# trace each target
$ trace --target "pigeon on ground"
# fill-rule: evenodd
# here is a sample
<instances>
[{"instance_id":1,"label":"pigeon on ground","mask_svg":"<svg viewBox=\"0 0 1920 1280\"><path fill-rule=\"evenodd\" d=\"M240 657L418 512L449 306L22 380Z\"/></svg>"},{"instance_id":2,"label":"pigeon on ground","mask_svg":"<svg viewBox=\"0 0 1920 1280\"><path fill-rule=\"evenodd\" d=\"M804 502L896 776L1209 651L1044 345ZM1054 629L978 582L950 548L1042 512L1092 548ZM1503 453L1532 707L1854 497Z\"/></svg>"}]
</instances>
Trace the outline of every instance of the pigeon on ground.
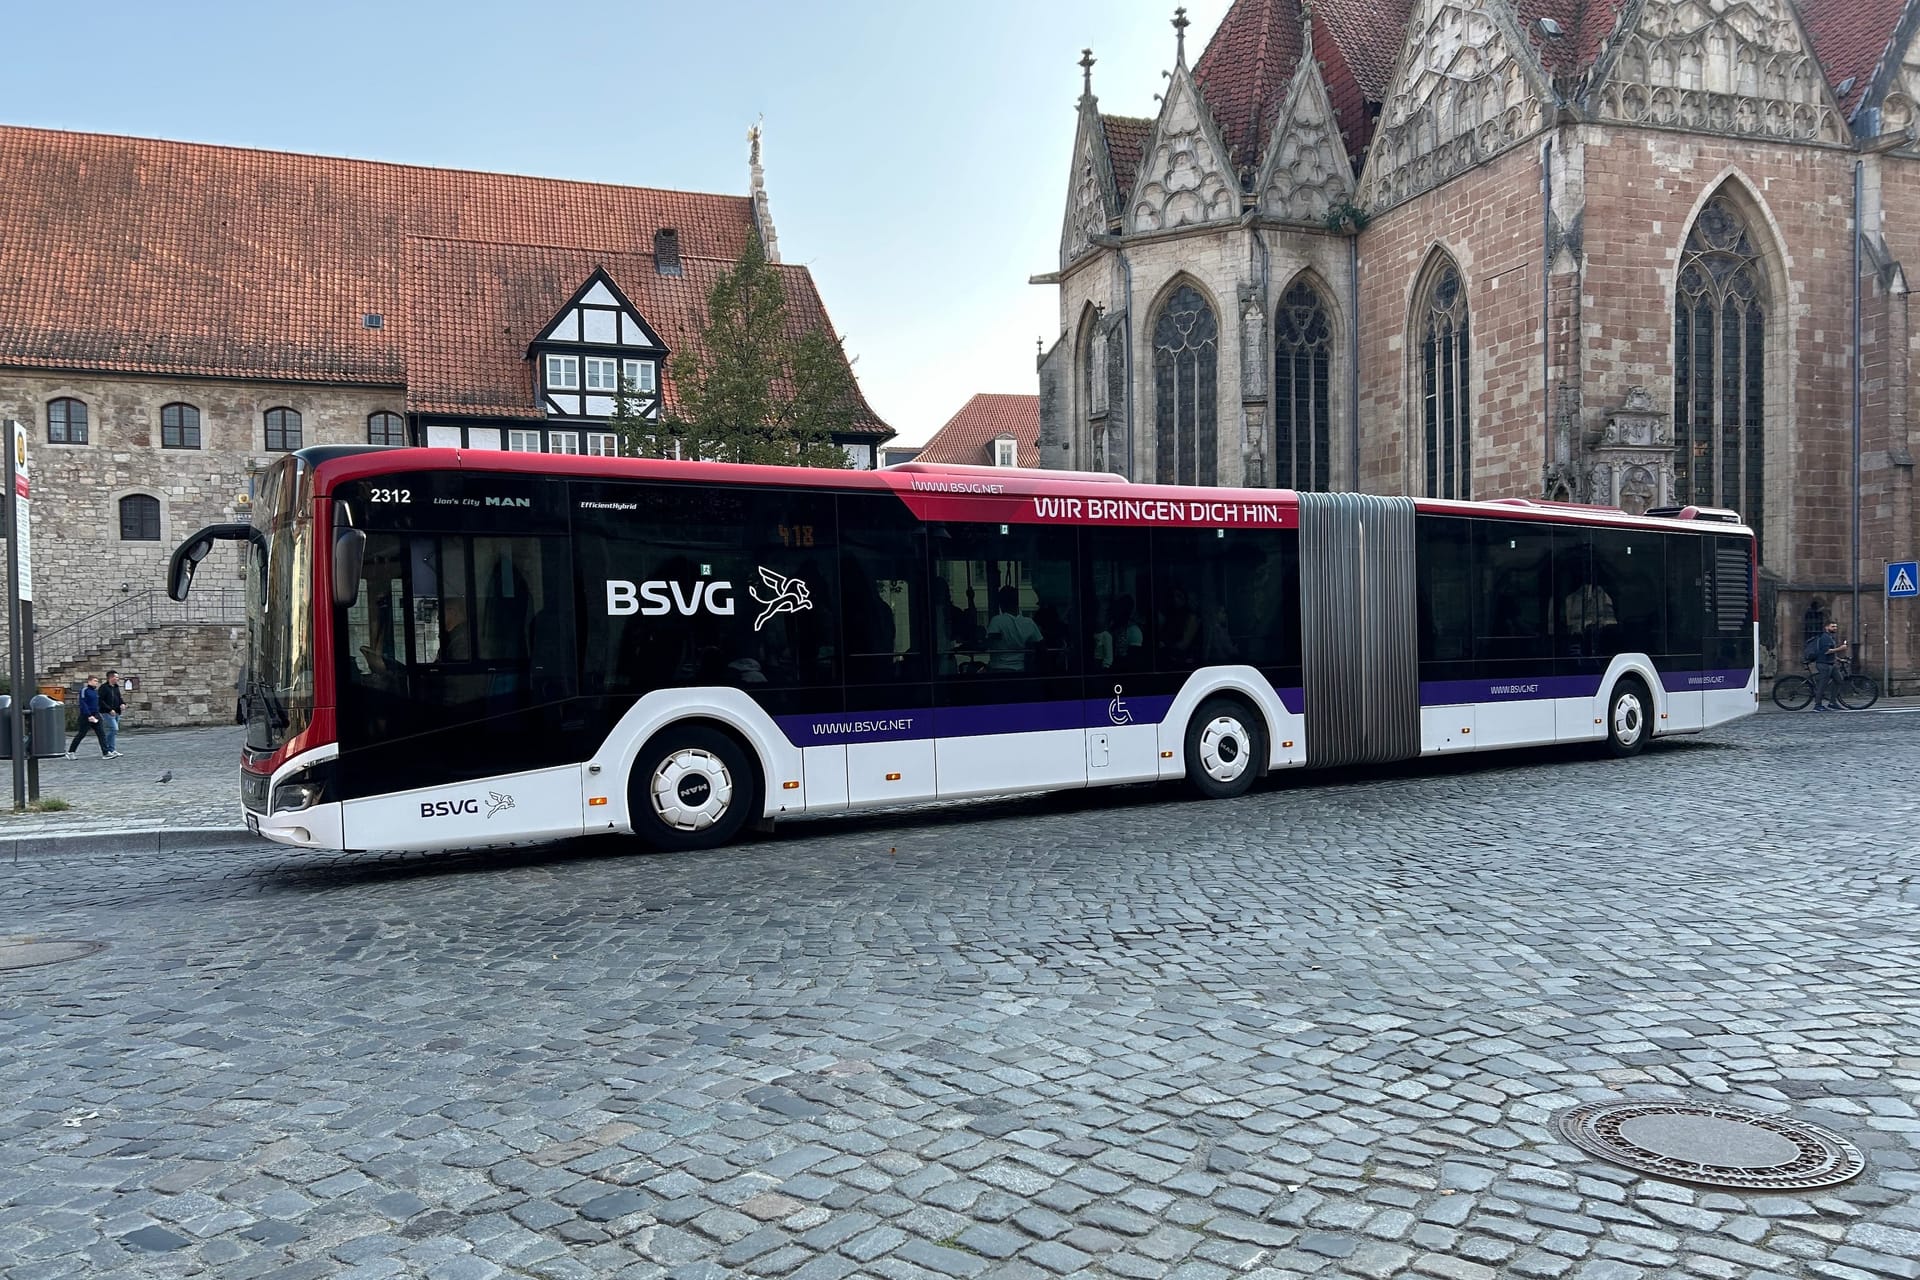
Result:
<instances>
[{"instance_id":1,"label":"pigeon on ground","mask_svg":"<svg viewBox=\"0 0 1920 1280\"><path fill-rule=\"evenodd\" d=\"M161 783L167 783L171 781L173 777L172 770L164 771L157 781Z\"/></svg>"}]
</instances>

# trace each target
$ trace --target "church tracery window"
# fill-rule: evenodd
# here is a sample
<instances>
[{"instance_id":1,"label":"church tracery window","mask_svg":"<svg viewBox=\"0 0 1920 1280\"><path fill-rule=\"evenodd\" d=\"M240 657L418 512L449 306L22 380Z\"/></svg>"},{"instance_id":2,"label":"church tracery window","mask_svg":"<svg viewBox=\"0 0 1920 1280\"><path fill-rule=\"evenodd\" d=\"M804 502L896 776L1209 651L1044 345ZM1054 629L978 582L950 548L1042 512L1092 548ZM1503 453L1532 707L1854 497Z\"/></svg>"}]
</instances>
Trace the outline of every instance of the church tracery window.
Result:
<instances>
[{"instance_id":1,"label":"church tracery window","mask_svg":"<svg viewBox=\"0 0 1920 1280\"><path fill-rule=\"evenodd\" d=\"M1676 494L1685 503L1722 507L1739 512L1758 537L1763 527L1766 289L1758 253L1745 221L1729 200L1717 196L1704 207L1686 241L1675 290L1675 370Z\"/></svg>"},{"instance_id":2,"label":"church tracery window","mask_svg":"<svg viewBox=\"0 0 1920 1280\"><path fill-rule=\"evenodd\" d=\"M1418 350L1426 497L1467 500L1471 498L1472 457L1469 402L1470 372L1470 328L1466 292L1456 265L1443 258L1415 310L1416 341Z\"/></svg>"},{"instance_id":3,"label":"church tracery window","mask_svg":"<svg viewBox=\"0 0 1920 1280\"><path fill-rule=\"evenodd\" d=\"M1330 321L1320 292L1303 281L1294 285L1282 299L1275 325L1274 431L1275 487L1307 491L1326 491L1331 487L1330 376Z\"/></svg>"},{"instance_id":4,"label":"church tracery window","mask_svg":"<svg viewBox=\"0 0 1920 1280\"><path fill-rule=\"evenodd\" d=\"M1198 290L1184 284L1164 303L1154 328L1156 479L1161 483L1213 485L1217 483L1217 378L1218 332L1215 314Z\"/></svg>"}]
</instances>

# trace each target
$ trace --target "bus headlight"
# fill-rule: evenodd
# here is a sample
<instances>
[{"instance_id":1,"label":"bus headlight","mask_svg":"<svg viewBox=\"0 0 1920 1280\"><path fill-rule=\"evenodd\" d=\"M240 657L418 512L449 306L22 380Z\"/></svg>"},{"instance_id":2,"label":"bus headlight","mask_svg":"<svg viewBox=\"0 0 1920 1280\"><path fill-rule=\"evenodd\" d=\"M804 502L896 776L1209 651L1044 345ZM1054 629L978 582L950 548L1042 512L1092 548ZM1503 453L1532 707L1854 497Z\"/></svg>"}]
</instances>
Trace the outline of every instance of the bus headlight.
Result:
<instances>
[{"instance_id":1,"label":"bus headlight","mask_svg":"<svg viewBox=\"0 0 1920 1280\"><path fill-rule=\"evenodd\" d=\"M274 787L272 812L279 813L306 810L330 798L332 778L332 761L324 761L290 775Z\"/></svg>"}]
</instances>

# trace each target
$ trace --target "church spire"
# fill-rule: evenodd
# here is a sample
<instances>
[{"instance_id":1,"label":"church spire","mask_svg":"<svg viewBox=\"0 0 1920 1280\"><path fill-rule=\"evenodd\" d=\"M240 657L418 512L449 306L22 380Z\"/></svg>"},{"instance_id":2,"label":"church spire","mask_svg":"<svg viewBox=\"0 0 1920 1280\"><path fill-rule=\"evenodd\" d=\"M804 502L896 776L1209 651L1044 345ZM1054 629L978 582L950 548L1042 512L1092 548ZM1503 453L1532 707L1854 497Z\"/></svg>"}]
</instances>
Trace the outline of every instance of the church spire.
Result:
<instances>
[{"instance_id":1,"label":"church spire","mask_svg":"<svg viewBox=\"0 0 1920 1280\"><path fill-rule=\"evenodd\" d=\"M761 123L757 121L748 131L747 137L750 143L750 195L755 226L761 237L767 262L777 265L781 261L776 232L771 215L769 199L764 184L764 173L761 161Z\"/></svg>"},{"instance_id":2,"label":"church spire","mask_svg":"<svg viewBox=\"0 0 1920 1280\"><path fill-rule=\"evenodd\" d=\"M1095 98L1091 85L1091 71L1096 61L1090 48L1084 48L1082 58L1078 64L1083 69L1083 85L1082 104Z\"/></svg>"},{"instance_id":3,"label":"church spire","mask_svg":"<svg viewBox=\"0 0 1920 1280\"><path fill-rule=\"evenodd\" d=\"M1184 41L1186 28L1191 24L1186 17L1186 10L1183 6L1177 8L1171 24L1176 29L1177 47L1176 60L1179 65L1185 65Z\"/></svg>"}]
</instances>

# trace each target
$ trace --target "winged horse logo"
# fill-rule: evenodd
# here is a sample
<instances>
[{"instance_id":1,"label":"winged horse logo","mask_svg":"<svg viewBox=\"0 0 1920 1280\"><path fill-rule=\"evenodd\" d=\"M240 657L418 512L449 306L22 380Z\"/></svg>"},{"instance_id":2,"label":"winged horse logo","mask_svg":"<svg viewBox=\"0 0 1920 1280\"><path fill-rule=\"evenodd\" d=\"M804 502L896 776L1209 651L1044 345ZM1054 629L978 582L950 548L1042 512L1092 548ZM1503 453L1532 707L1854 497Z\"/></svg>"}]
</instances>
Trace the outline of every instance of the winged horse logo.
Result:
<instances>
[{"instance_id":1,"label":"winged horse logo","mask_svg":"<svg viewBox=\"0 0 1920 1280\"><path fill-rule=\"evenodd\" d=\"M487 815L489 819L504 809L511 809L515 807L514 799L510 794L488 791L489 798Z\"/></svg>"},{"instance_id":2,"label":"winged horse logo","mask_svg":"<svg viewBox=\"0 0 1920 1280\"><path fill-rule=\"evenodd\" d=\"M758 570L761 580L774 594L770 597L761 595L756 588L749 587L749 596L764 607L752 628L757 632L776 615L812 609L813 605L807 585L799 579L785 577L761 565Z\"/></svg>"}]
</instances>

